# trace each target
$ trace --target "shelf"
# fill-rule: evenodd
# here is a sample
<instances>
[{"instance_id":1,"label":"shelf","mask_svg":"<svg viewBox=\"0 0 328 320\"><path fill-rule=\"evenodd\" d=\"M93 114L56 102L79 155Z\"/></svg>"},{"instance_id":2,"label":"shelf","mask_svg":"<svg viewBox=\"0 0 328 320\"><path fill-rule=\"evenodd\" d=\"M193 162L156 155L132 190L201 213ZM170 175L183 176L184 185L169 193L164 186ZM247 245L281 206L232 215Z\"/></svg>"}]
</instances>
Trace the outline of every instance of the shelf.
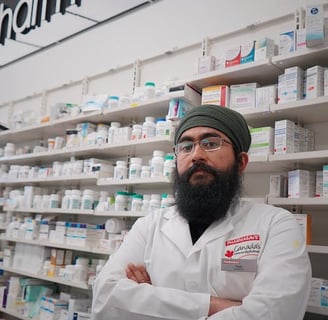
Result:
<instances>
[{"instance_id":1,"label":"shelf","mask_svg":"<svg viewBox=\"0 0 328 320\"><path fill-rule=\"evenodd\" d=\"M128 186L132 185L134 186L138 186L142 185L144 187L154 188L163 186L164 185L170 186L172 183L169 178L163 177L157 177L155 178L150 178L144 179L146 178L134 179L126 179L120 180L112 178L102 178L98 179L97 184L99 186Z\"/></svg>"},{"instance_id":2,"label":"shelf","mask_svg":"<svg viewBox=\"0 0 328 320\"><path fill-rule=\"evenodd\" d=\"M324 122L328 121L327 106L328 108L328 96L322 96L317 98L300 100L293 102L271 105L270 110L271 114L269 116L273 121L277 120L288 119L295 122L303 124Z\"/></svg>"},{"instance_id":3,"label":"shelf","mask_svg":"<svg viewBox=\"0 0 328 320\"><path fill-rule=\"evenodd\" d=\"M44 214L54 214L81 215L94 215L94 211L92 210L71 209L51 208L53 209L44 209L24 208L14 208L16 209L5 208L4 211L17 212L27 213Z\"/></svg>"},{"instance_id":4,"label":"shelf","mask_svg":"<svg viewBox=\"0 0 328 320\"><path fill-rule=\"evenodd\" d=\"M100 249L96 247L88 246L87 247L73 246L65 244L54 243L44 240L29 240L14 238L7 237L5 236L0 236L0 241L6 241L18 243L31 244L31 245L47 247L54 248L64 249L76 251L83 252L108 255L109 253L104 250Z\"/></svg>"},{"instance_id":5,"label":"shelf","mask_svg":"<svg viewBox=\"0 0 328 320\"><path fill-rule=\"evenodd\" d=\"M67 280L62 279L57 277L53 277L43 276L39 274L29 273L31 272L26 272L23 270L18 269L9 267L0 266L1 269L5 271L30 277L39 279L64 285L81 289L89 290L90 286L89 285L85 283L75 282Z\"/></svg>"},{"instance_id":6,"label":"shelf","mask_svg":"<svg viewBox=\"0 0 328 320\"><path fill-rule=\"evenodd\" d=\"M307 248L308 248L308 252L313 253L328 254L328 246L312 245L308 245Z\"/></svg>"},{"instance_id":7,"label":"shelf","mask_svg":"<svg viewBox=\"0 0 328 320\"><path fill-rule=\"evenodd\" d=\"M19 143L36 140L45 140L59 136L65 136L67 129L75 128L78 123L85 122L101 123L106 122L118 121L125 125L131 124L134 121L138 123L142 123L147 115L151 115L155 117L163 117L167 114L169 106L169 101L172 99L181 99L191 104L196 105L200 104L200 94L194 90L187 86L184 90L170 93L164 96L140 102L137 106L120 107L113 109L105 109L82 114L77 116L58 119L44 123L20 129L7 130L0 133L0 143L5 143L9 142L14 143Z\"/></svg>"},{"instance_id":8,"label":"shelf","mask_svg":"<svg viewBox=\"0 0 328 320\"><path fill-rule=\"evenodd\" d=\"M307 307L306 311L312 313L324 315L328 315L328 308L326 307L319 307L311 306L307 306Z\"/></svg>"},{"instance_id":9,"label":"shelf","mask_svg":"<svg viewBox=\"0 0 328 320\"><path fill-rule=\"evenodd\" d=\"M279 75L283 73L283 70L277 65L272 64L270 59L266 59L266 60L254 62L247 63L219 70L212 71L204 74L198 75L188 81L190 84L200 90L205 87L215 85L225 85L238 84L252 82L257 82L261 85L265 85L269 84L276 83Z\"/></svg>"},{"instance_id":10,"label":"shelf","mask_svg":"<svg viewBox=\"0 0 328 320\"><path fill-rule=\"evenodd\" d=\"M299 66L304 69L315 65L328 66L327 63L328 47L324 45L323 46L319 46L312 48L305 48L301 50L286 54L282 55L274 56L272 59L272 63L283 69L295 66Z\"/></svg>"},{"instance_id":11,"label":"shelf","mask_svg":"<svg viewBox=\"0 0 328 320\"><path fill-rule=\"evenodd\" d=\"M69 179L68 180L66 176L60 177L50 177L30 179L5 180L0 180L0 186L1 184L9 186L24 185L31 185L54 186L64 186L93 184L97 184L96 183L98 175L80 175L74 176L74 175L69 177Z\"/></svg>"},{"instance_id":12,"label":"shelf","mask_svg":"<svg viewBox=\"0 0 328 320\"><path fill-rule=\"evenodd\" d=\"M290 170L299 166L307 166L310 168L322 168L322 164L328 163L328 150L317 150L313 151L293 153L279 154L269 155L269 160L273 165L282 164L287 168L288 166Z\"/></svg>"},{"instance_id":13,"label":"shelf","mask_svg":"<svg viewBox=\"0 0 328 320\"><path fill-rule=\"evenodd\" d=\"M0 163L18 164L25 165L33 165L47 162L60 161L67 161L73 156L77 158L103 157L107 158L112 157L125 157L132 156L136 154L141 155L147 155L151 156L155 144L157 150L162 150L166 152L173 152L173 143L171 138L165 137L151 137L151 138L132 140L123 143L107 144L103 144L99 146L85 146L55 151L18 155L0 158Z\"/></svg>"},{"instance_id":14,"label":"shelf","mask_svg":"<svg viewBox=\"0 0 328 320\"><path fill-rule=\"evenodd\" d=\"M95 211L94 215L96 216L103 217L119 217L136 218L144 216L145 214L144 212L134 211Z\"/></svg>"},{"instance_id":15,"label":"shelf","mask_svg":"<svg viewBox=\"0 0 328 320\"><path fill-rule=\"evenodd\" d=\"M46 140L49 138L59 136L65 136L67 129L75 128L75 126L79 123L87 121L92 122L102 122L102 111L95 111L93 112L85 113L74 117L70 117L59 119L36 125L28 127L17 129L7 130L0 133L0 142L3 143L11 142L12 143L22 143L22 141L42 140Z\"/></svg>"},{"instance_id":16,"label":"shelf","mask_svg":"<svg viewBox=\"0 0 328 320\"><path fill-rule=\"evenodd\" d=\"M168 113L169 107L169 101L172 99L179 99L183 100L192 105L199 105L201 101L201 97L199 93L187 86L186 86L185 90L170 93L164 96L144 101L138 105L131 107L131 106L105 110L103 113L103 117L102 122L110 122L117 121L122 123L126 125L132 122L139 123L143 123L146 116L152 115L154 117L164 117Z\"/></svg>"},{"instance_id":17,"label":"shelf","mask_svg":"<svg viewBox=\"0 0 328 320\"><path fill-rule=\"evenodd\" d=\"M328 206L328 197L319 197L299 198L279 198L269 197L268 196L267 203L272 205L293 206Z\"/></svg>"},{"instance_id":18,"label":"shelf","mask_svg":"<svg viewBox=\"0 0 328 320\"><path fill-rule=\"evenodd\" d=\"M32 320L35 318L31 318L27 316L25 316L18 312L14 310L11 310L6 308L0 307L0 312L7 314L11 316L13 316L18 319L27 320Z\"/></svg>"}]
</instances>

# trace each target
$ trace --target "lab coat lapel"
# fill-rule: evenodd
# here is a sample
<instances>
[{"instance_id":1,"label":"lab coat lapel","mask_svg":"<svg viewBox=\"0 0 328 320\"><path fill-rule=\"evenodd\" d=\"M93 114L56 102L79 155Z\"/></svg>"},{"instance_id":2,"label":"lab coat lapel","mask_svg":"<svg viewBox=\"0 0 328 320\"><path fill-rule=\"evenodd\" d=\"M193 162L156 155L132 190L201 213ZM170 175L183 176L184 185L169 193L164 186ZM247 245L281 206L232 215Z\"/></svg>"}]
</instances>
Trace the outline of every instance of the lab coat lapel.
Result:
<instances>
[{"instance_id":1,"label":"lab coat lapel","mask_svg":"<svg viewBox=\"0 0 328 320\"><path fill-rule=\"evenodd\" d=\"M165 214L166 223L162 226L161 230L170 241L172 241L176 246L184 255L186 257L188 256L192 247L192 241L191 237L188 223L180 216L173 210L171 210Z\"/></svg>"},{"instance_id":2,"label":"lab coat lapel","mask_svg":"<svg viewBox=\"0 0 328 320\"><path fill-rule=\"evenodd\" d=\"M233 230L233 225L230 218L230 214L228 213L224 220L219 221L214 223L205 230L205 231L195 244L191 250L190 254L192 254L200 250L205 247L208 243L213 241L221 237L225 236L225 235Z\"/></svg>"}]
</instances>

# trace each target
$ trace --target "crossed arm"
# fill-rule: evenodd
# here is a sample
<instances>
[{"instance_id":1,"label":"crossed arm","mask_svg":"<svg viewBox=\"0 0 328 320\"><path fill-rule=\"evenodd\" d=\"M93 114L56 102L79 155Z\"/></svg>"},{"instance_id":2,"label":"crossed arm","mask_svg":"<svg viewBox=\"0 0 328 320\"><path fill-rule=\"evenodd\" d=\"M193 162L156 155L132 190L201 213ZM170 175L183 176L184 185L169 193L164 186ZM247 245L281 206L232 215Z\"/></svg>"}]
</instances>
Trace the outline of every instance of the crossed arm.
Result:
<instances>
[{"instance_id":1,"label":"crossed arm","mask_svg":"<svg viewBox=\"0 0 328 320\"><path fill-rule=\"evenodd\" d=\"M135 264L129 263L126 268L125 270L127 278L134 281L138 283L146 283L151 285L152 283L149 275L144 266L140 264ZM217 297L211 296L210 301L210 305L209 309L208 316L210 316L218 312L230 307L237 306L241 305L241 302L239 301L230 300Z\"/></svg>"}]
</instances>

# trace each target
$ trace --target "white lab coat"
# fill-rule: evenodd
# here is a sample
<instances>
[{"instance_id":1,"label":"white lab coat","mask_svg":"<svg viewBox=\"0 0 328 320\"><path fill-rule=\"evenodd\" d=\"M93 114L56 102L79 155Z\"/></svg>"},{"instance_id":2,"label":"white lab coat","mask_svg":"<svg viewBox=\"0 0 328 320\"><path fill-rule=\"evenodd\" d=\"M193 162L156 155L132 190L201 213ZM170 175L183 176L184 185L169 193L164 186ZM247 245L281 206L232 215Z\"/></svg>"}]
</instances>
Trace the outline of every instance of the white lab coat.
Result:
<instances>
[{"instance_id":1,"label":"white lab coat","mask_svg":"<svg viewBox=\"0 0 328 320\"><path fill-rule=\"evenodd\" d=\"M229 210L227 217L223 220L215 223L208 228L193 246L188 224L176 211L175 207L153 213L140 219L136 222L118 251L108 261L95 281L93 291L93 320L150 320L171 319L178 320L207 319L210 295L241 301L243 305L226 309L208 318L213 320L302 320L307 305L311 282L311 268L302 231L292 214L283 209L267 205L242 201ZM124 268L130 262L145 265L151 278L152 284L138 284L126 278ZM250 263L242 267L241 271L224 271L229 268L230 260Z\"/></svg>"}]
</instances>

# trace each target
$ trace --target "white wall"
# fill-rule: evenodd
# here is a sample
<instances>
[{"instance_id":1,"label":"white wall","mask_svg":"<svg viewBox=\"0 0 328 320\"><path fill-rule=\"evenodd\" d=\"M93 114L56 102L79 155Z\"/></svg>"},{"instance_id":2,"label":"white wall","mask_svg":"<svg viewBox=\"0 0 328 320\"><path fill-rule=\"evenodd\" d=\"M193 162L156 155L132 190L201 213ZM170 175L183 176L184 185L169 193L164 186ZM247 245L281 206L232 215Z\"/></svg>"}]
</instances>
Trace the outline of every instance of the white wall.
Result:
<instances>
[{"instance_id":1,"label":"white wall","mask_svg":"<svg viewBox=\"0 0 328 320\"><path fill-rule=\"evenodd\" d=\"M201 52L201 42L206 36L214 38L243 28L245 31L220 39L213 44L213 48L220 48L230 42L238 43L239 39L254 38L262 34L276 38L279 33L293 26L293 15L281 20L274 19L294 13L296 8L314 2L309 0L252 0L248 1L240 0L161 0L133 13L84 33L74 38L0 69L0 115L4 122L9 118L9 109L24 108L23 104L31 106L39 111L42 91L58 87L57 92L51 91L47 96L48 107L57 101L79 102L82 86L77 82L70 91L70 84L87 76L92 76L113 68L131 64L137 59L145 60L141 80L163 81L169 77L176 76L187 78L194 74L196 61ZM99 86L91 83L90 88L91 92L96 93L113 91L118 94L131 90L132 64L130 68L104 75L102 83L98 81ZM183 48L192 44L198 44L189 50L152 61L146 60L175 48ZM30 96L27 100L9 106L10 101L21 99ZM253 24L261 26L253 30L244 28ZM327 3L327 0L316 0L315 3ZM262 26L260 24L270 20L274 22ZM64 83L69 86L61 87Z\"/></svg>"}]
</instances>

